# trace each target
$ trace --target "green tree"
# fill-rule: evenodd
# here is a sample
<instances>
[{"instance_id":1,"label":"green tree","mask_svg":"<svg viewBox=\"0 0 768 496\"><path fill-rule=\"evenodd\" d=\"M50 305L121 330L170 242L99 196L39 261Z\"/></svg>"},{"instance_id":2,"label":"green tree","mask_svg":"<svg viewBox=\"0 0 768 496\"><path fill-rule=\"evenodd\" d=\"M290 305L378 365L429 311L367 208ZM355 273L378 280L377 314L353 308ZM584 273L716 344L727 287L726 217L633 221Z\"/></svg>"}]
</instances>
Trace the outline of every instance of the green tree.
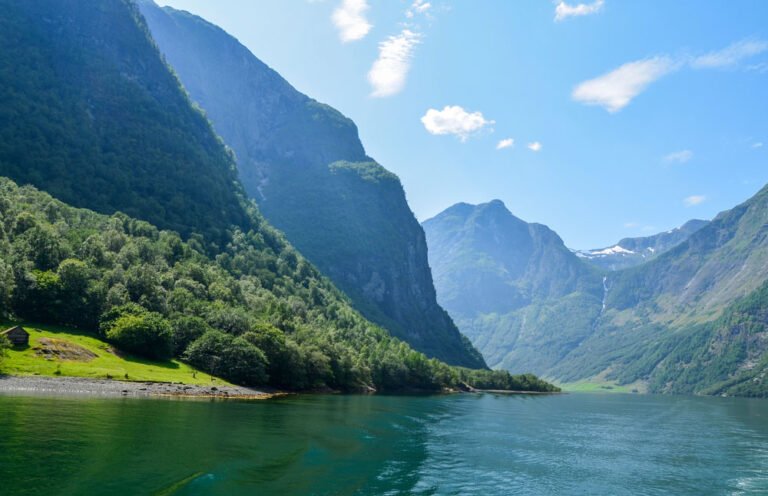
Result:
<instances>
[{"instance_id":1,"label":"green tree","mask_svg":"<svg viewBox=\"0 0 768 496\"><path fill-rule=\"evenodd\" d=\"M156 359L163 359L171 357L173 352L172 332L171 327L165 319L158 313L146 311L139 311L133 306L127 305L117 309L118 314L115 318L115 311L112 312L111 317L104 325L104 336L119 348L146 357Z\"/></svg>"},{"instance_id":2,"label":"green tree","mask_svg":"<svg viewBox=\"0 0 768 496\"><path fill-rule=\"evenodd\" d=\"M183 355L188 346L197 339L209 331L213 330L202 318L193 316L181 315L174 317L171 321L172 339L174 355L179 356Z\"/></svg>"},{"instance_id":3,"label":"green tree","mask_svg":"<svg viewBox=\"0 0 768 496\"><path fill-rule=\"evenodd\" d=\"M237 337L217 331L209 331L191 344L187 349L185 357L192 364L212 374L217 375L233 382L249 385L265 384L269 378L266 371L267 359L262 351L241 337Z\"/></svg>"}]
</instances>

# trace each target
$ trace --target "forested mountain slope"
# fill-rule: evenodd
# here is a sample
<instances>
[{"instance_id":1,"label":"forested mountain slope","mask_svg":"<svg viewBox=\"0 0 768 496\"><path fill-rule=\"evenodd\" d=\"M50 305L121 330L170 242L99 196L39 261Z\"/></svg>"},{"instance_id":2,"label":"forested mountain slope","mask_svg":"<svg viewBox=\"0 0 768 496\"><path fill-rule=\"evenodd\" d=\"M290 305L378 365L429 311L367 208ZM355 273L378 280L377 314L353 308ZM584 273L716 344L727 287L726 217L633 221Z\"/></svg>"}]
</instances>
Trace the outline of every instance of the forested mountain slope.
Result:
<instances>
[{"instance_id":1,"label":"forested mountain slope","mask_svg":"<svg viewBox=\"0 0 768 496\"><path fill-rule=\"evenodd\" d=\"M234 163L204 116L191 106L187 96L161 58L135 5L127 0L0 0L0 174L22 183L32 184L71 204L106 213L121 211L188 236L194 232L205 236L209 242L223 243L230 225L246 226L247 217L242 207Z\"/></svg>"},{"instance_id":2,"label":"forested mountain slope","mask_svg":"<svg viewBox=\"0 0 768 496\"><path fill-rule=\"evenodd\" d=\"M210 373L240 384L270 385L290 389L331 388L350 391L365 389L394 390L413 388L432 390L469 384L481 387L548 389L548 385L531 376L518 377L482 370L455 369L417 352L369 322L352 309L338 290L285 242L280 233L261 221L255 229L234 232L230 244L213 259L200 250L199 244L184 242L177 232L165 231L120 213L108 216L66 205L29 186L19 187L8 179L0 178L0 319L11 317L78 328L99 335L121 350L154 359L180 357Z\"/></svg>"},{"instance_id":3,"label":"forested mountain slope","mask_svg":"<svg viewBox=\"0 0 768 496\"><path fill-rule=\"evenodd\" d=\"M434 271L439 300L456 320L460 327L483 353L491 367L545 371L557 363L580 341L589 335L593 323L601 311L603 288L601 275L570 251L556 233L543 225L526 223L510 213L500 200L480 205L456 204L423 224L430 248L430 263Z\"/></svg>"},{"instance_id":4,"label":"forested mountain slope","mask_svg":"<svg viewBox=\"0 0 768 496\"><path fill-rule=\"evenodd\" d=\"M266 218L283 232L296 247L351 298L357 310L424 353L458 365L484 367L483 358L459 332L446 312L438 305L428 263L424 233L409 208L399 179L366 155L353 122L334 109L303 95L223 30L191 14L143 1L140 5L158 45L195 101L204 109L220 135L236 153L242 181L248 193L257 200Z\"/></svg>"},{"instance_id":5,"label":"forested mountain slope","mask_svg":"<svg viewBox=\"0 0 768 496\"><path fill-rule=\"evenodd\" d=\"M164 64L134 3L123 0L1 2L2 71L0 77L4 117L0 125L0 175L37 185L38 189L0 178L0 317L68 326L99 334L119 349L152 358L178 356L213 374L242 384L266 384L295 389L326 387L344 390L460 387L549 388L531 376L515 378L506 374L453 368L417 352L361 316L338 289L297 252L242 194L233 159L202 113L196 111L169 67ZM62 198L89 209L77 208L62 202Z\"/></svg>"},{"instance_id":6,"label":"forested mountain slope","mask_svg":"<svg viewBox=\"0 0 768 496\"><path fill-rule=\"evenodd\" d=\"M533 226L513 218L498 202L477 206L457 205L425 223L440 298L475 344L485 353L491 365L513 370L522 363L533 372L566 382L588 379L611 380L660 392L768 395L766 372L768 349L766 288L768 284L768 186L746 202L717 216L655 259L629 269L599 273L581 260L567 259L561 242L558 250L531 250ZM548 294L544 300L520 295ZM602 279L602 291L596 291L596 281Z\"/></svg>"}]
</instances>

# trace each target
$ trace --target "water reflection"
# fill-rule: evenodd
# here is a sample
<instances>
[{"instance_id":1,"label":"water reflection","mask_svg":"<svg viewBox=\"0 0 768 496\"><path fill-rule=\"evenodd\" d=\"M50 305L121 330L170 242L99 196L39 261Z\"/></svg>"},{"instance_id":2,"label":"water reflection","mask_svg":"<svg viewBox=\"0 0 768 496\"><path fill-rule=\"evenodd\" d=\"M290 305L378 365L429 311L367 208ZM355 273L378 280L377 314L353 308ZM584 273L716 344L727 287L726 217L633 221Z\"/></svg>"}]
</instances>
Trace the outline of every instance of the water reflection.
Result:
<instances>
[{"instance_id":1,"label":"water reflection","mask_svg":"<svg viewBox=\"0 0 768 496\"><path fill-rule=\"evenodd\" d=\"M463 395L431 397L365 396L309 396L254 403L139 400L79 399L0 396L0 477L3 494L173 494L178 495L301 494L330 495L483 494L768 494L768 402L756 400L616 395L571 395L547 397L522 397Z\"/></svg>"}]
</instances>

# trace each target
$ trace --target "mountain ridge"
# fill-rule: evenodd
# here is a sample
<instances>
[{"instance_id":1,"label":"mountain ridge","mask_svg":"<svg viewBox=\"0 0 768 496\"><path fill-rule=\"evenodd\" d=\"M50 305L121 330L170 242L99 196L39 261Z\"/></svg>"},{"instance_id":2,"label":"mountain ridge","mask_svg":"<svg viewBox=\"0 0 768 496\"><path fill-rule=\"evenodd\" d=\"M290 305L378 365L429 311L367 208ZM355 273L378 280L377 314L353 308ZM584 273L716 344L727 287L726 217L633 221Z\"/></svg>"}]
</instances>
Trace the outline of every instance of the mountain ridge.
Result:
<instances>
[{"instance_id":1,"label":"mountain ridge","mask_svg":"<svg viewBox=\"0 0 768 496\"><path fill-rule=\"evenodd\" d=\"M590 266L591 271L578 273L590 283L581 286L592 291L557 294L552 299L530 300L527 306L511 308L499 305L458 308L445 304L461 327L485 354L491 366L513 370L520 365L552 379L567 382L593 379L615 381L620 384L641 384L656 392L768 395L765 365L768 361L768 335L763 324L768 282L768 185L745 202L717 215L712 221L688 223L692 232L680 240L683 229L669 233L678 236L672 247L643 263L616 271ZM439 296L472 302L478 289L461 279L463 264L451 267L440 254L447 249L438 246L436 256L431 258L440 277ZM438 227L449 230L431 220L424 223L431 246L445 242L449 235L435 231ZM551 257L536 265L540 277L553 277L563 283L561 275L547 270L552 261ZM446 291L442 278L456 278L457 295ZM467 232L454 230L448 234L457 235L452 247L466 241ZM464 256L480 259L488 254L474 246ZM602 295L595 291L596 278L602 278ZM639 244L658 241L658 237L639 239ZM586 267L589 263L580 257L579 262Z\"/></svg>"},{"instance_id":2,"label":"mountain ridge","mask_svg":"<svg viewBox=\"0 0 768 496\"><path fill-rule=\"evenodd\" d=\"M240 176L249 195L257 200L266 219L283 231L291 242L354 301L355 307L367 317L426 354L459 365L484 368L483 358L462 336L446 312L437 303L423 230L408 206L400 180L365 154L354 123L337 111L300 93L229 34L197 16L145 1L139 4L159 47L195 101L205 110L213 125L237 155Z\"/></svg>"},{"instance_id":3,"label":"mountain ridge","mask_svg":"<svg viewBox=\"0 0 768 496\"><path fill-rule=\"evenodd\" d=\"M681 226L668 231L649 236L624 238L614 245L604 248L588 250L573 250L577 255L599 268L614 271L639 265L653 259L677 246L698 230L707 225L709 221L691 219Z\"/></svg>"}]
</instances>

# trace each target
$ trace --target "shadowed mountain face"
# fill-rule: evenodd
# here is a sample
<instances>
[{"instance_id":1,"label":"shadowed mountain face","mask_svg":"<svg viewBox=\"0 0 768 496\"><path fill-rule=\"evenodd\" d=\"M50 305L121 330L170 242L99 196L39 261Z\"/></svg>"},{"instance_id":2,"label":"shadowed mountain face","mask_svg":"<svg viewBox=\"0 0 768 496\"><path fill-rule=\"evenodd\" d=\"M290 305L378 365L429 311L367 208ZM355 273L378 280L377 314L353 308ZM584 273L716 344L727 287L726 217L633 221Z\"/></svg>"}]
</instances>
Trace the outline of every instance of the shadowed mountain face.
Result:
<instances>
[{"instance_id":1,"label":"shadowed mountain face","mask_svg":"<svg viewBox=\"0 0 768 496\"><path fill-rule=\"evenodd\" d=\"M209 242L222 243L230 226L247 224L234 163L202 114L191 107L187 96L161 58L134 3L122 0L110 1L43 0L31 1L0 0L0 142L0 173L22 184L30 183L71 204L109 214L118 210L187 236L192 233L203 234Z\"/></svg>"},{"instance_id":2,"label":"shadowed mountain face","mask_svg":"<svg viewBox=\"0 0 768 496\"><path fill-rule=\"evenodd\" d=\"M409 208L399 179L366 155L353 122L331 108L300 93L223 30L191 14L143 2L139 5L162 52L179 76L192 98L203 108L221 136L237 155L241 179L247 192L255 198L267 219L287 234L289 240L340 287L364 315L427 354L453 364L475 367L485 366L482 357L459 332L446 312L438 305L428 263L424 233Z\"/></svg>"},{"instance_id":3,"label":"shadowed mountain face","mask_svg":"<svg viewBox=\"0 0 768 496\"><path fill-rule=\"evenodd\" d=\"M611 270L613 271L636 266L653 259L670 250L685 241L694 233L708 224L708 221L694 219L687 222L681 227L651 236L634 238L624 238L613 246L600 249L575 251L577 255L598 268Z\"/></svg>"},{"instance_id":4,"label":"shadowed mountain face","mask_svg":"<svg viewBox=\"0 0 768 496\"><path fill-rule=\"evenodd\" d=\"M493 366L516 370L523 368L564 381L594 378L613 380L660 392L768 395L768 336L765 315L768 280L768 186L746 202L717 216L709 223L694 222L667 235L623 241L619 245L638 251L646 248L675 246L647 262L625 270L601 272L565 248L560 239L548 229L516 219L497 201L480 206L458 204L424 223L440 300ZM682 231L693 231L681 242Z\"/></svg>"}]
</instances>

